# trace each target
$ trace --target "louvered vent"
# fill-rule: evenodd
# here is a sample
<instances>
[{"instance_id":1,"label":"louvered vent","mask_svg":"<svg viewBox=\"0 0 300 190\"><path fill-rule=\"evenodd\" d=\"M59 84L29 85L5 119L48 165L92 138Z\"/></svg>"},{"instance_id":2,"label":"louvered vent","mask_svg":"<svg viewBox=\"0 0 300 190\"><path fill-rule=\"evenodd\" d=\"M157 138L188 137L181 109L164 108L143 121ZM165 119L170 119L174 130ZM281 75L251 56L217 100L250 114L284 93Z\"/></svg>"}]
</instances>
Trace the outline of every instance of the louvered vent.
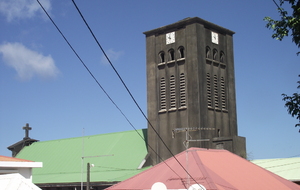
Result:
<instances>
[{"instance_id":1,"label":"louvered vent","mask_svg":"<svg viewBox=\"0 0 300 190\"><path fill-rule=\"evenodd\" d=\"M207 73L207 95L208 107L212 107L212 103L211 90L211 86L210 73Z\"/></svg>"},{"instance_id":2,"label":"louvered vent","mask_svg":"<svg viewBox=\"0 0 300 190\"><path fill-rule=\"evenodd\" d=\"M175 78L173 74L170 78L170 108L173 109L171 108L176 108L176 99L175 84Z\"/></svg>"},{"instance_id":3,"label":"louvered vent","mask_svg":"<svg viewBox=\"0 0 300 190\"><path fill-rule=\"evenodd\" d=\"M219 106L219 100L218 97L219 99L218 92L218 82L217 75L214 75L214 104L215 108L218 108Z\"/></svg>"},{"instance_id":4,"label":"louvered vent","mask_svg":"<svg viewBox=\"0 0 300 190\"><path fill-rule=\"evenodd\" d=\"M222 105L222 109L226 109L226 103L225 88L225 82L224 77L221 77L221 95Z\"/></svg>"},{"instance_id":5,"label":"louvered vent","mask_svg":"<svg viewBox=\"0 0 300 190\"><path fill-rule=\"evenodd\" d=\"M186 89L185 77L184 73L181 73L180 76L180 107L182 107L186 106L186 92L185 87Z\"/></svg>"},{"instance_id":6,"label":"louvered vent","mask_svg":"<svg viewBox=\"0 0 300 190\"><path fill-rule=\"evenodd\" d=\"M160 81L160 108L161 110L166 109L166 82L164 77L162 77Z\"/></svg>"}]
</instances>

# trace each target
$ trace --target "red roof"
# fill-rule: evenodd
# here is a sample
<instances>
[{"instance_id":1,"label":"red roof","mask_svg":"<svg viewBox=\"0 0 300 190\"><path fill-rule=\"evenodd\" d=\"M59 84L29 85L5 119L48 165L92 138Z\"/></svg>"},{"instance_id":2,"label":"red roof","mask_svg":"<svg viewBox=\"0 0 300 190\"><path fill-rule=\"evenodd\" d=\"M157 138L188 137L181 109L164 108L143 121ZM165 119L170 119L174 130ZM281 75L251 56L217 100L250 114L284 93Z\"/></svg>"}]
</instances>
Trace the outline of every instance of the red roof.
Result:
<instances>
[{"instance_id":1,"label":"red roof","mask_svg":"<svg viewBox=\"0 0 300 190\"><path fill-rule=\"evenodd\" d=\"M157 182L161 182L165 184L168 189L188 189L193 184L201 184L208 190L249 190L258 189L262 190L267 189L287 189L300 190L300 186L266 170L226 150L222 150L195 148L191 148L185 151L173 157L133 177L108 188L106 190L135 190L150 189L153 184ZM191 177L188 177L187 170ZM185 169L185 170L179 165L181 164Z\"/></svg>"},{"instance_id":2,"label":"red roof","mask_svg":"<svg viewBox=\"0 0 300 190\"><path fill-rule=\"evenodd\" d=\"M17 162L34 162L32 161L23 159L11 157L4 156L0 155L0 161L4 161Z\"/></svg>"}]
</instances>

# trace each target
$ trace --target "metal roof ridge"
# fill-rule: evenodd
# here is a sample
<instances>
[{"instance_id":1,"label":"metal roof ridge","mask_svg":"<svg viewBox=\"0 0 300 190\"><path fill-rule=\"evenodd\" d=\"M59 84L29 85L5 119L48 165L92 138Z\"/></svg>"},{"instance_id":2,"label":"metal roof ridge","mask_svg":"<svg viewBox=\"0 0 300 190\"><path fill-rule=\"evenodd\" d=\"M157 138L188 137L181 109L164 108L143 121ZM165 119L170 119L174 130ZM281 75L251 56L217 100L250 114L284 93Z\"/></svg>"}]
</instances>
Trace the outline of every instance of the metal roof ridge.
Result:
<instances>
[{"instance_id":1,"label":"metal roof ridge","mask_svg":"<svg viewBox=\"0 0 300 190\"><path fill-rule=\"evenodd\" d=\"M122 131L109 133L105 133L93 135L81 136L77 137L73 137L58 139L43 141L37 141L40 143L38 144L43 143L55 141L69 140L76 139L82 139L82 137L94 137L98 136L111 135L121 133L119 134L124 133L136 132L134 131L136 130L130 130L128 131ZM137 129L137 131L141 131L145 129Z\"/></svg>"}]
</instances>

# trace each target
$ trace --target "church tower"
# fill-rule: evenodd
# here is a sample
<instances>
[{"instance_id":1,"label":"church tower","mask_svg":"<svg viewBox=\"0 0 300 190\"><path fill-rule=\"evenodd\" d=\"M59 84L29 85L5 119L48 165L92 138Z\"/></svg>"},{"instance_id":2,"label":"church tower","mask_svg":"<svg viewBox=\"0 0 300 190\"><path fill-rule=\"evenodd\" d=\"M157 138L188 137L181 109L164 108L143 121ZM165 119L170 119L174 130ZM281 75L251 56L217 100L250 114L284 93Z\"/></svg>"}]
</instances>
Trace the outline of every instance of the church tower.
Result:
<instances>
[{"instance_id":1,"label":"church tower","mask_svg":"<svg viewBox=\"0 0 300 190\"><path fill-rule=\"evenodd\" d=\"M226 149L245 158L246 156L245 137L238 137L237 126L236 104L235 87L234 67L233 44L233 36L234 32L199 18L195 17L185 19L175 23L145 32L146 38L147 89L148 125L148 149L152 164L156 164L184 150L189 147L196 147L216 149ZM171 150L172 154L168 151Z\"/></svg>"}]
</instances>

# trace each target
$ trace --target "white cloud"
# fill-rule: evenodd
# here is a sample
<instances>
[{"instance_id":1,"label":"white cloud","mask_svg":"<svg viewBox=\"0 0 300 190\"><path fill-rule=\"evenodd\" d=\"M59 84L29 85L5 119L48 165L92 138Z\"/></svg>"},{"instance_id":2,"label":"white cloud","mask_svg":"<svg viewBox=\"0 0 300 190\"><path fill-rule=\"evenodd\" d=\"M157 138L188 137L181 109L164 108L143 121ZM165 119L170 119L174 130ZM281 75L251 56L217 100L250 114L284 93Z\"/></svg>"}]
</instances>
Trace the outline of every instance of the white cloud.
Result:
<instances>
[{"instance_id":1,"label":"white cloud","mask_svg":"<svg viewBox=\"0 0 300 190\"><path fill-rule=\"evenodd\" d=\"M123 55L125 53L122 51L115 51L112 49L110 49L105 52L108 57L109 58L111 62L117 61L119 58L119 57ZM103 55L101 59L101 61L102 63L107 64L109 63L105 56Z\"/></svg>"},{"instance_id":2,"label":"white cloud","mask_svg":"<svg viewBox=\"0 0 300 190\"><path fill-rule=\"evenodd\" d=\"M39 12L43 13L44 15L43 11L40 6L36 0L0 0L0 12L4 15L6 16L8 22L12 21L14 19L22 19L31 18L37 14ZM40 0L40 2L43 6L47 12L51 10L51 5L50 0Z\"/></svg>"},{"instance_id":3,"label":"white cloud","mask_svg":"<svg viewBox=\"0 0 300 190\"><path fill-rule=\"evenodd\" d=\"M19 43L6 43L1 45L0 46L0 53L2 53L4 62L15 69L17 73L19 78L23 80L28 80L32 78L34 76L36 76L44 78L51 78L56 77L59 73L59 71L55 65L54 61L50 55L46 56L43 55L35 51L29 49L23 45Z\"/></svg>"}]
</instances>

